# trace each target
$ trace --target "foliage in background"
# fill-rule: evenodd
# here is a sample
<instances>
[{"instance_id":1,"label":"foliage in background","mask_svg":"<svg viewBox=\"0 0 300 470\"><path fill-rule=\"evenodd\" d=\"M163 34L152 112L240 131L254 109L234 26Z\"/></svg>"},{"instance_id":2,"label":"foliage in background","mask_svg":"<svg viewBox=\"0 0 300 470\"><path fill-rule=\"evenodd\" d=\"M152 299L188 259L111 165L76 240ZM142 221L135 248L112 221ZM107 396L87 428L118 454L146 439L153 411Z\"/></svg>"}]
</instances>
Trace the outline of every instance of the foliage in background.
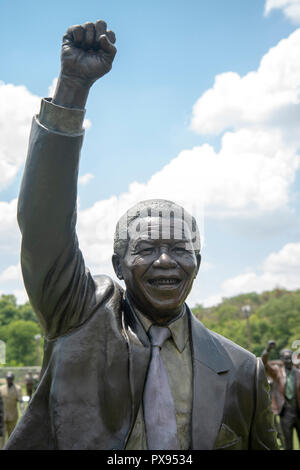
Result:
<instances>
[{"instance_id":1,"label":"foliage in background","mask_svg":"<svg viewBox=\"0 0 300 470\"><path fill-rule=\"evenodd\" d=\"M0 340L4 341L6 345L6 366L24 366L41 365L42 351L42 341L37 342L34 336L42 334L39 324L31 306L28 302L22 305L17 305L16 299L14 295L2 295L0 298Z\"/></svg>"},{"instance_id":2,"label":"foliage in background","mask_svg":"<svg viewBox=\"0 0 300 470\"><path fill-rule=\"evenodd\" d=\"M250 305L251 309L251 313L249 319L251 339L251 350L256 356L260 356L268 341L271 340L276 340L276 348L270 355L270 359L279 359L279 354L281 349L286 348L292 349L292 345L295 340L300 340L300 290L293 291L289 291L282 289L277 289L260 294L254 293L244 294L229 298L225 298L219 305L209 308L205 308L199 305L192 310L199 320L208 328L228 338L248 350L248 336L247 321L245 315L242 310L242 306Z\"/></svg>"},{"instance_id":3,"label":"foliage in background","mask_svg":"<svg viewBox=\"0 0 300 470\"><path fill-rule=\"evenodd\" d=\"M242 310L243 306L250 305L252 310L249 319L251 337L251 350L255 355L260 356L268 341L272 339L276 341L276 349L270 354L270 359L277 359L281 349L286 347L291 349L294 341L300 339L300 290L292 291L281 289L261 293L250 293L224 299L219 305L209 308L205 308L199 305L192 309L194 314L203 322L206 327L228 338L243 347L248 349L248 338L247 321ZM1 295L0 300L0 339L6 343L6 366L24 366L41 365L42 353L42 341L37 343L34 337L43 333L31 306L28 302L22 305L17 305L14 295Z\"/></svg>"}]
</instances>

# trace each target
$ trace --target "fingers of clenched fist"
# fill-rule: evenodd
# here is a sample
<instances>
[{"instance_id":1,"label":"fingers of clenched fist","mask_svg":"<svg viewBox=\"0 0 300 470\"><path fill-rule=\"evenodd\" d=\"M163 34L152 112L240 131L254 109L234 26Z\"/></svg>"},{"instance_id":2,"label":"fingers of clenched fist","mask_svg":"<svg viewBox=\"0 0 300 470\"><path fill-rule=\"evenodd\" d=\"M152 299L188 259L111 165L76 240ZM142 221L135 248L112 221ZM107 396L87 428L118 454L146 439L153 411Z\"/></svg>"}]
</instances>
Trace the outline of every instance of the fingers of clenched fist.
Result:
<instances>
[{"instance_id":1,"label":"fingers of clenched fist","mask_svg":"<svg viewBox=\"0 0 300 470\"><path fill-rule=\"evenodd\" d=\"M84 50L88 50L92 49L95 50L102 49L106 52L112 52L116 48L112 45L115 43L116 39L114 32L106 30L107 26L105 22L101 20L94 23L88 22L82 25L71 26L64 37L64 44L73 44L77 47L83 48Z\"/></svg>"}]
</instances>

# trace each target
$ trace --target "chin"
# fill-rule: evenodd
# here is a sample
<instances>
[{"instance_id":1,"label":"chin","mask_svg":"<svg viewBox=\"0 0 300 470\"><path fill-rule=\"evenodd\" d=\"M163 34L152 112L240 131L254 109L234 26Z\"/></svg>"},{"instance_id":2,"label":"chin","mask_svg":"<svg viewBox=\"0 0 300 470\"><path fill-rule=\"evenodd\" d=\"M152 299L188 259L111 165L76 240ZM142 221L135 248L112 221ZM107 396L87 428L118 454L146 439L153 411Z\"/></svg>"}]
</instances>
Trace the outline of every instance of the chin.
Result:
<instances>
[{"instance_id":1,"label":"chin","mask_svg":"<svg viewBox=\"0 0 300 470\"><path fill-rule=\"evenodd\" d=\"M180 302L171 300L170 301L155 303L157 302L152 302L151 301L149 310L155 313L156 318L165 318L176 317L181 309L184 303L184 301Z\"/></svg>"}]
</instances>

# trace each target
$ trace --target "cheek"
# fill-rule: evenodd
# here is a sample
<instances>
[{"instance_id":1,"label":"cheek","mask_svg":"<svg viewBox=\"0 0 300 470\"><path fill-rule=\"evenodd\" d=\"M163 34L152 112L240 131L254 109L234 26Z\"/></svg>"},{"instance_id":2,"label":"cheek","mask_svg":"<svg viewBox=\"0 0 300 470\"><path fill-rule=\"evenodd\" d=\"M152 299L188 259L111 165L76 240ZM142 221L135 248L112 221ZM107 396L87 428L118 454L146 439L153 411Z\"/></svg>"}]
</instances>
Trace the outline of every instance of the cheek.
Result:
<instances>
[{"instance_id":1,"label":"cheek","mask_svg":"<svg viewBox=\"0 0 300 470\"><path fill-rule=\"evenodd\" d=\"M124 267L123 271L126 276L127 279L132 278L130 279L134 278L136 279L140 277L147 268L148 267L148 263L141 257L137 255L138 256L131 257L129 260L127 259L124 260Z\"/></svg>"},{"instance_id":2,"label":"cheek","mask_svg":"<svg viewBox=\"0 0 300 470\"><path fill-rule=\"evenodd\" d=\"M191 256L186 256L181 258L177 261L180 266L185 272L186 274L190 276L194 274L196 272L197 268L197 264L196 259L189 257Z\"/></svg>"}]
</instances>

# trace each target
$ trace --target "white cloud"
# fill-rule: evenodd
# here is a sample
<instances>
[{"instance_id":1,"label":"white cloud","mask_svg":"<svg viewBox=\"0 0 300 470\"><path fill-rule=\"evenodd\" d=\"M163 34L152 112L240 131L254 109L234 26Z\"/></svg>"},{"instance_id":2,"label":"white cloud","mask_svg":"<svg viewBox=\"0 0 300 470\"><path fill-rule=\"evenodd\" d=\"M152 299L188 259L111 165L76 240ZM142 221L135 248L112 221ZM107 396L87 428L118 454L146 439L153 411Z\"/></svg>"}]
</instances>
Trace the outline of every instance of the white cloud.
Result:
<instances>
[{"instance_id":1,"label":"white cloud","mask_svg":"<svg viewBox=\"0 0 300 470\"><path fill-rule=\"evenodd\" d=\"M0 256L3 257L5 253L15 254L19 252L20 240L20 233L17 222L17 199L13 199L12 201L8 202L0 201Z\"/></svg>"},{"instance_id":2,"label":"white cloud","mask_svg":"<svg viewBox=\"0 0 300 470\"><path fill-rule=\"evenodd\" d=\"M198 134L219 134L231 128L231 132L223 134L221 150L217 156L213 150L202 161L202 165L193 167L200 179L208 206L207 210L209 214L215 205L214 216L231 215L234 210L239 217L246 213L250 215L255 211L272 211L288 206L290 190L300 163L299 155L300 141L299 135L300 115L300 62L298 58L300 47L300 29L292 33L287 39L283 39L262 58L258 70L250 72L241 78L237 73L229 72L216 76L213 87L205 92L194 105L191 126Z\"/></svg>"},{"instance_id":3,"label":"white cloud","mask_svg":"<svg viewBox=\"0 0 300 470\"><path fill-rule=\"evenodd\" d=\"M11 84L6 84L0 81L0 133L1 137L0 144L0 190L6 187L12 182L25 159L27 150L28 140L32 118L39 110L40 102L39 98L28 91L25 86L15 86Z\"/></svg>"},{"instance_id":4,"label":"white cloud","mask_svg":"<svg viewBox=\"0 0 300 470\"><path fill-rule=\"evenodd\" d=\"M19 280L21 275L21 268L19 264L18 265L14 265L10 266L4 270L0 273L0 282L6 282Z\"/></svg>"},{"instance_id":5,"label":"white cloud","mask_svg":"<svg viewBox=\"0 0 300 470\"><path fill-rule=\"evenodd\" d=\"M92 179L94 178L94 175L90 173L87 173L79 177L78 182L79 180L79 184L84 185L84 186L88 184L91 180Z\"/></svg>"},{"instance_id":6,"label":"white cloud","mask_svg":"<svg viewBox=\"0 0 300 470\"><path fill-rule=\"evenodd\" d=\"M11 293L16 296L18 303L24 303L27 299L27 295L24 288L21 272L20 264L9 264L19 259L20 253L21 236L17 221L17 199L14 199L9 202L0 201L0 257L2 270L0 273L0 295Z\"/></svg>"},{"instance_id":7,"label":"white cloud","mask_svg":"<svg viewBox=\"0 0 300 470\"><path fill-rule=\"evenodd\" d=\"M288 290L300 289L300 243L287 243L280 251L272 253L266 258L259 269L242 273L232 278L226 280L222 283L220 293L204 300L203 303L206 306L214 305L221 301L223 297L229 297L254 291L260 293L267 290L271 290L277 287L284 288Z\"/></svg>"},{"instance_id":8,"label":"white cloud","mask_svg":"<svg viewBox=\"0 0 300 470\"><path fill-rule=\"evenodd\" d=\"M0 295L5 294L12 294L16 296L17 302L18 304L22 304L28 301L28 297L24 287L21 270L20 264L18 264L9 266L0 273Z\"/></svg>"},{"instance_id":9,"label":"white cloud","mask_svg":"<svg viewBox=\"0 0 300 470\"><path fill-rule=\"evenodd\" d=\"M300 114L299 108L300 96L300 62L298 58L300 42L300 28L287 38L280 41L277 46L272 48L261 60L258 70L250 72L242 77L233 72L224 73L216 76L213 87L205 92L194 105L191 125L194 130L200 134L217 134L229 128L254 127L276 127L285 128L290 126L290 121L296 119L299 126Z\"/></svg>"},{"instance_id":10,"label":"white cloud","mask_svg":"<svg viewBox=\"0 0 300 470\"><path fill-rule=\"evenodd\" d=\"M51 84L48 88L48 95L49 99L50 97L52 98L53 96L57 85L58 79L56 76L55 79L54 77Z\"/></svg>"},{"instance_id":11,"label":"white cloud","mask_svg":"<svg viewBox=\"0 0 300 470\"><path fill-rule=\"evenodd\" d=\"M16 86L12 84L6 84L0 81L0 136L0 191L12 183L25 160L27 152L29 135L33 116L39 112L40 106L40 97L29 92L25 86ZM86 130L91 126L91 120L85 119L83 125ZM49 89L50 97L56 83L56 79L54 79Z\"/></svg>"},{"instance_id":12,"label":"white cloud","mask_svg":"<svg viewBox=\"0 0 300 470\"><path fill-rule=\"evenodd\" d=\"M282 11L286 18L290 20L293 24L300 24L300 0L266 0L265 7L265 16L268 16L272 10L278 9Z\"/></svg>"}]
</instances>

